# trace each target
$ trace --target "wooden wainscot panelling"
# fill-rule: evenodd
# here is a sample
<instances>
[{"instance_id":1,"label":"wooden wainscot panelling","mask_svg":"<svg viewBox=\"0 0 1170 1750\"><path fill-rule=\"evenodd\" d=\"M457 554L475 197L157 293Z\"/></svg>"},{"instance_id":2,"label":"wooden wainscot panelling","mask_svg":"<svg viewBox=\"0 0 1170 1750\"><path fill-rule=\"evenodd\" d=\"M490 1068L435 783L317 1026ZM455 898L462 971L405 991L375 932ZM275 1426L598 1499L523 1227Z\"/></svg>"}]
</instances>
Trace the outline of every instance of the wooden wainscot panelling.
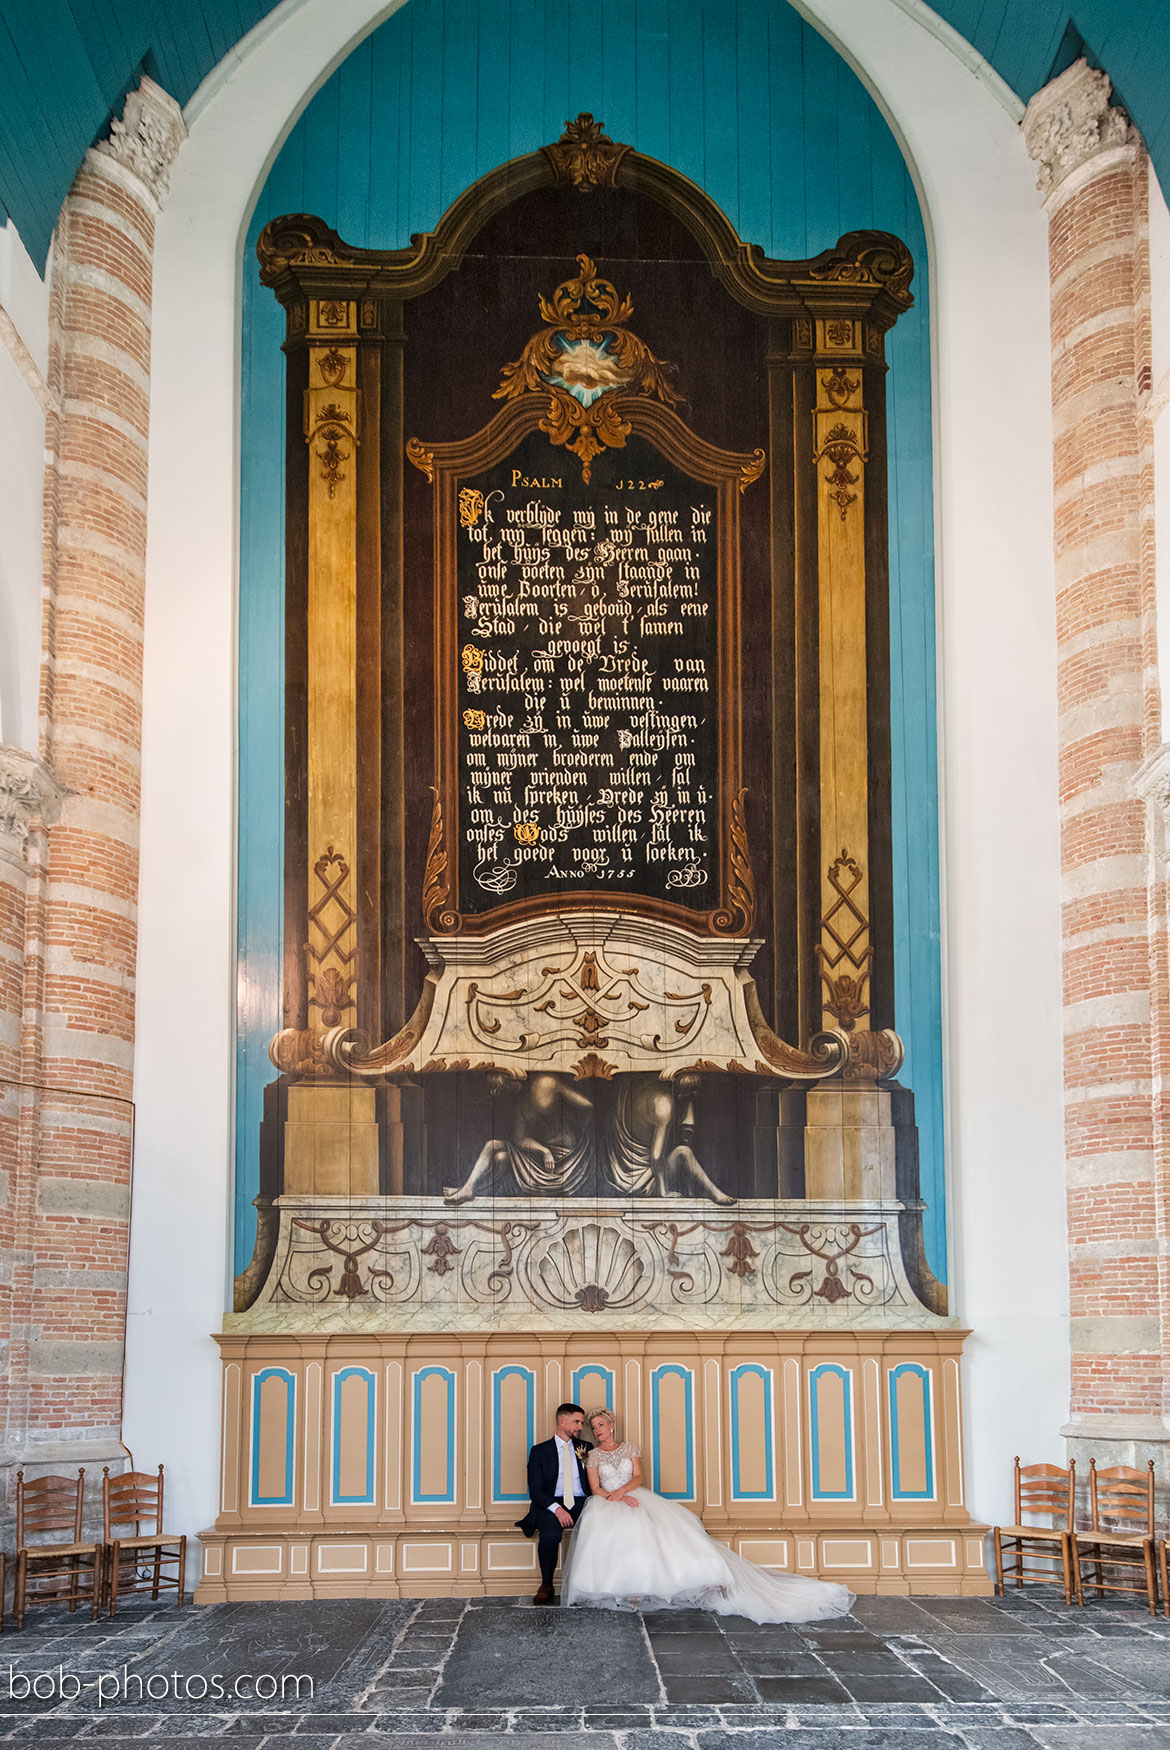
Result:
<instances>
[{"instance_id":1,"label":"wooden wainscot panelling","mask_svg":"<svg viewBox=\"0 0 1170 1750\"><path fill-rule=\"evenodd\" d=\"M603 1332L408 1336L394 1333L224 1336L223 1514L205 1533L200 1602L270 1598L524 1595L533 1589L537 1552L514 1528L526 1502L525 1463L528 1446L548 1435L559 1400L611 1404L621 1433L640 1444L650 1485L701 1515L712 1535L766 1567L839 1579L857 1591L987 1594L982 1525L972 1525L960 1496L958 1363L964 1332L730 1333Z\"/></svg>"}]
</instances>

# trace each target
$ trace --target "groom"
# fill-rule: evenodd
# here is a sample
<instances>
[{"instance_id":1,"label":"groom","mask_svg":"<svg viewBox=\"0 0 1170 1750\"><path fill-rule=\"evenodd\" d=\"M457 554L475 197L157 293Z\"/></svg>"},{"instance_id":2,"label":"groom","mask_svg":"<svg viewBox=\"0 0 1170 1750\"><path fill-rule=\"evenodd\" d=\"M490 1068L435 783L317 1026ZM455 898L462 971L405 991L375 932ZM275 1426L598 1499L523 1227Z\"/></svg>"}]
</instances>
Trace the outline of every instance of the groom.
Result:
<instances>
[{"instance_id":1,"label":"groom","mask_svg":"<svg viewBox=\"0 0 1170 1750\"><path fill-rule=\"evenodd\" d=\"M564 1402L556 1408L555 1436L530 1448L527 1467L531 1509L517 1524L527 1536L537 1535L541 1585L533 1600L535 1606L555 1604L553 1577L563 1534L575 1525L589 1492L585 1472L585 1460L592 1445L580 1439L585 1414L579 1405Z\"/></svg>"}]
</instances>

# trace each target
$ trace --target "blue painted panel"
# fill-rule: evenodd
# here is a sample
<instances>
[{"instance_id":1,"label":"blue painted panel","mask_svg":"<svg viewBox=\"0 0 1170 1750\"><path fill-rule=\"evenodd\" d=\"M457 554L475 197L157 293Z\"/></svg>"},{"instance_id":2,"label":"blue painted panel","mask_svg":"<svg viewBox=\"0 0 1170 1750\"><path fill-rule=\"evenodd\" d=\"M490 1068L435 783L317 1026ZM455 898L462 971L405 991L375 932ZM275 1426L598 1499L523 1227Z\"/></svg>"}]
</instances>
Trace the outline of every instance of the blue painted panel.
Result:
<instances>
[{"instance_id":1,"label":"blue painted panel","mask_svg":"<svg viewBox=\"0 0 1170 1750\"><path fill-rule=\"evenodd\" d=\"M849 1501L855 1499L853 1384L851 1370L834 1363L823 1363L811 1369L809 1375L811 1469L811 1499L815 1501ZM843 1489L828 1489L822 1485L820 1457L820 1419L819 1396L820 1381L827 1376L838 1376L841 1381L845 1450L845 1484Z\"/></svg>"},{"instance_id":2,"label":"blue painted panel","mask_svg":"<svg viewBox=\"0 0 1170 1750\"><path fill-rule=\"evenodd\" d=\"M456 1497L455 1441L455 1399L456 1379L452 1371L436 1365L421 1369L413 1375L412 1459L413 1501L422 1504L454 1504ZM446 1486L441 1490L431 1490L423 1485L431 1480L424 1477L420 1426L423 1383L429 1378L436 1376L442 1379L446 1386Z\"/></svg>"},{"instance_id":3,"label":"blue painted panel","mask_svg":"<svg viewBox=\"0 0 1170 1750\"><path fill-rule=\"evenodd\" d=\"M287 1370L279 1367L268 1367L253 1376L251 1427L251 1505L292 1507L294 1499L295 1477L295 1418L296 1384L295 1376ZM260 1410L262 1386L271 1379L277 1379L284 1384L286 1405L285 1471L286 1489L278 1495L263 1495L260 1491Z\"/></svg>"},{"instance_id":4,"label":"blue painted panel","mask_svg":"<svg viewBox=\"0 0 1170 1750\"><path fill-rule=\"evenodd\" d=\"M504 1380L511 1376L519 1376L525 1382L526 1414L526 1431L525 1448L530 1450L535 1442L535 1399L536 1381L535 1374L531 1369L518 1365L511 1365L494 1371L492 1377L492 1424L493 1428L492 1463L493 1500L497 1502L526 1502L529 1498L526 1489L519 1492L504 1491L501 1473L501 1452L500 1431L502 1423L502 1388Z\"/></svg>"},{"instance_id":5,"label":"blue painted panel","mask_svg":"<svg viewBox=\"0 0 1170 1750\"><path fill-rule=\"evenodd\" d=\"M354 1365L344 1368L333 1375L332 1387L333 1401L332 1430L332 1481L331 1500L334 1505L374 1504L376 1433L376 1377L369 1369ZM352 1377L366 1382L365 1485L361 1493L343 1494L341 1484L341 1428L342 1384Z\"/></svg>"},{"instance_id":6,"label":"blue painted panel","mask_svg":"<svg viewBox=\"0 0 1170 1750\"><path fill-rule=\"evenodd\" d=\"M891 1369L888 1376L891 1452L891 1495L894 1500L935 1500L935 1474L932 1379L929 1370L916 1363L903 1363ZM897 1382L905 1376L917 1376L921 1392L926 1466L925 1487L918 1490L903 1488L901 1481L901 1461L899 1437L898 1399Z\"/></svg>"},{"instance_id":7,"label":"blue painted panel","mask_svg":"<svg viewBox=\"0 0 1170 1750\"><path fill-rule=\"evenodd\" d=\"M571 1394L574 1401L581 1404L586 1412L598 1407L595 1403L584 1403L581 1396L583 1380L588 1377L602 1377L605 1381L605 1392L604 1405L612 1412L614 1408L615 1377L613 1371L607 1367L594 1364L580 1367L575 1370L572 1376Z\"/></svg>"},{"instance_id":8,"label":"blue painted panel","mask_svg":"<svg viewBox=\"0 0 1170 1750\"><path fill-rule=\"evenodd\" d=\"M928 1258L937 1276L946 1275L943 1142L930 358L925 234L913 187L894 138L862 85L826 42L780 0L638 0L636 7L605 0L587 14L554 0L412 0L360 46L313 100L281 151L259 199L245 250L241 564L240 939L242 1000L238 1065L237 1263L242 1270L252 1245L262 1088L272 1077L265 1048L281 1022L281 683L283 411L279 311L255 278L254 241L265 221L285 211L318 210L355 245L393 249L433 225L465 186L499 162L557 136L566 117L586 108L604 120L610 134L697 177L748 238L774 257L800 258L829 246L845 230L874 226L901 234L916 260L916 306L889 335L892 793L897 1016L908 1055L902 1079L916 1094Z\"/></svg>"},{"instance_id":9,"label":"blue painted panel","mask_svg":"<svg viewBox=\"0 0 1170 1750\"><path fill-rule=\"evenodd\" d=\"M693 1500L695 1493L693 1375L692 1370L679 1364L662 1364L652 1369L650 1377L651 1414L651 1430L653 1451L652 1484L653 1490L668 1499ZM685 1488L681 1491L666 1490L661 1485L660 1396L662 1380L669 1376L677 1376L684 1381L684 1414L686 1434L685 1449Z\"/></svg>"},{"instance_id":10,"label":"blue painted panel","mask_svg":"<svg viewBox=\"0 0 1170 1750\"><path fill-rule=\"evenodd\" d=\"M757 1500L773 1500L776 1494L774 1458L773 1417L773 1371L759 1364L746 1363L732 1369L729 1378L732 1458L731 1475L731 1498L736 1501ZM746 1490L741 1483L740 1454L740 1382L747 1375L759 1376L764 1386L765 1470L765 1487L758 1490Z\"/></svg>"}]
</instances>

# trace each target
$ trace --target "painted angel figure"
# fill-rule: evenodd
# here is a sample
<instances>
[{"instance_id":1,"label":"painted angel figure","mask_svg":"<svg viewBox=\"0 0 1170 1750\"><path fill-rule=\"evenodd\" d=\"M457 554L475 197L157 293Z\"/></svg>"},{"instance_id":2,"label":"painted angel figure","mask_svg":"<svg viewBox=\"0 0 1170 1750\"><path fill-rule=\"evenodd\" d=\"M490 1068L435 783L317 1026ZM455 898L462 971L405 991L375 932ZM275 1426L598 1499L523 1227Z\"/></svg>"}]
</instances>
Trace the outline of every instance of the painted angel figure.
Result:
<instances>
[{"instance_id":1,"label":"painted angel figure","mask_svg":"<svg viewBox=\"0 0 1170 1750\"><path fill-rule=\"evenodd\" d=\"M486 1178L506 1185L510 1177L518 1191L533 1196L571 1196L589 1176L593 1163L593 1103L565 1077L554 1074L538 1074L529 1078L517 1102L511 1139L492 1138L485 1142L462 1186L444 1188L444 1201L455 1206L474 1198Z\"/></svg>"}]
</instances>

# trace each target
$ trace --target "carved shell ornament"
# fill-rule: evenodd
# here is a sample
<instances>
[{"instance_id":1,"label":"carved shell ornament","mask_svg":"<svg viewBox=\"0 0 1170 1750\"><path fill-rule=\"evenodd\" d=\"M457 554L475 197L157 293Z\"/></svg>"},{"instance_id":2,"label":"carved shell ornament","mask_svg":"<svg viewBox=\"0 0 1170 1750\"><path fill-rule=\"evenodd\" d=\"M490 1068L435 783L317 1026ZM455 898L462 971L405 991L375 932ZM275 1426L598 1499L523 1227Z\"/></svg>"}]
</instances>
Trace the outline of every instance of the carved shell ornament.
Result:
<instances>
[{"instance_id":1,"label":"carved shell ornament","mask_svg":"<svg viewBox=\"0 0 1170 1750\"><path fill-rule=\"evenodd\" d=\"M675 366L657 359L627 325L633 313L632 299L620 296L611 282L599 275L596 265L586 254L577 257L579 275L558 285L550 300L541 295L538 302L546 326L530 338L519 359L505 366L494 399L509 400L526 393L549 393L549 406L540 426L554 445L565 446L581 458L585 483L590 482L592 460L605 448L623 448L632 427L615 403L617 392L650 396L669 407L683 399L674 386Z\"/></svg>"}]
</instances>

